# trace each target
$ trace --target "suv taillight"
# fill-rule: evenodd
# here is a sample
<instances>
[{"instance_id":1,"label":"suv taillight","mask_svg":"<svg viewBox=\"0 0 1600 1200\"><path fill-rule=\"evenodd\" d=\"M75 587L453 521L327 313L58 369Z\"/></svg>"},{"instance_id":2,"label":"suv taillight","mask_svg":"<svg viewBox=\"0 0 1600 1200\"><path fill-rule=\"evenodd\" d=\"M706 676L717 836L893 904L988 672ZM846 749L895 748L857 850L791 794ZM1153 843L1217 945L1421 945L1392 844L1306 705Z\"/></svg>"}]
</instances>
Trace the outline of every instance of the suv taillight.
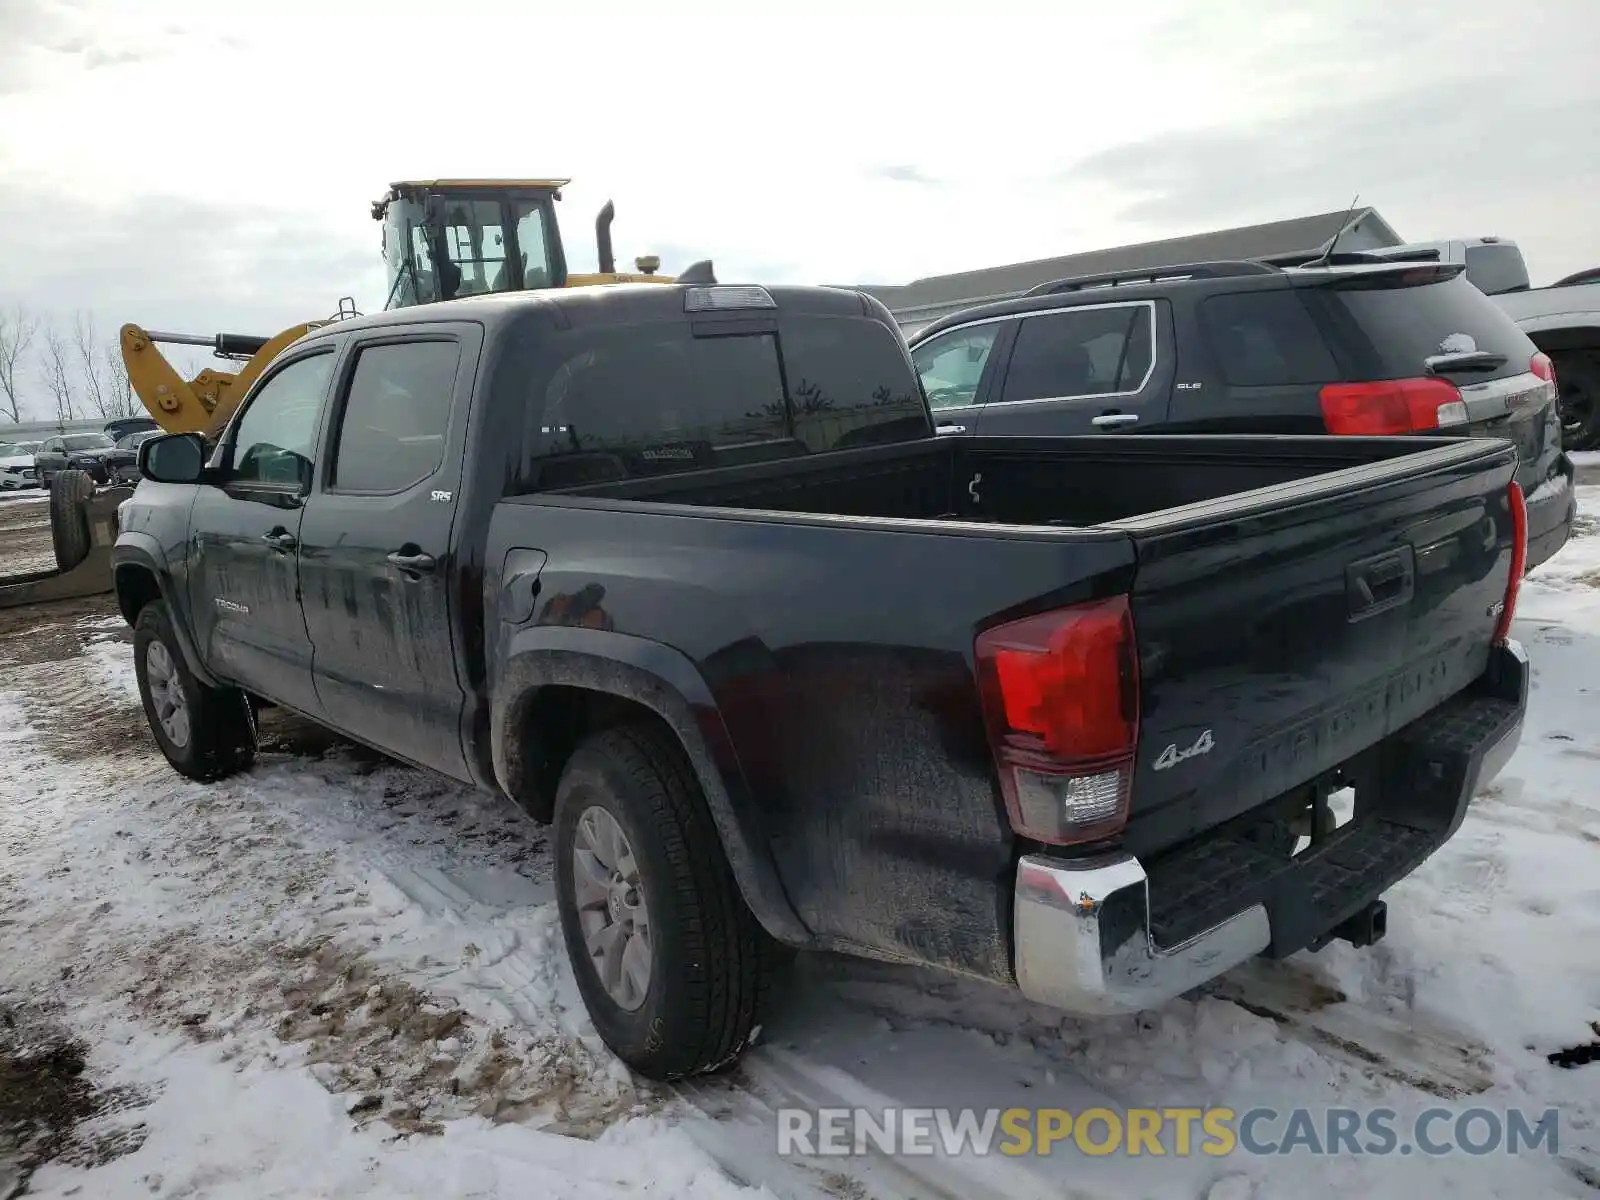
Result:
<instances>
[{"instance_id":1,"label":"suv taillight","mask_svg":"<svg viewBox=\"0 0 1600 1200\"><path fill-rule=\"evenodd\" d=\"M1115 832L1126 824L1139 722L1139 688L1133 624L1126 596L1072 606L1000 625L978 635L974 647L984 715L1011 824L1020 836L1057 845L1095 840Z\"/></svg>"},{"instance_id":2,"label":"suv taillight","mask_svg":"<svg viewBox=\"0 0 1600 1200\"><path fill-rule=\"evenodd\" d=\"M1413 433L1468 424L1468 415L1459 389L1445 380L1432 377L1415 378L1358 383L1327 384L1320 390L1320 403L1327 431L1335 435L1388 435Z\"/></svg>"},{"instance_id":3,"label":"suv taillight","mask_svg":"<svg viewBox=\"0 0 1600 1200\"><path fill-rule=\"evenodd\" d=\"M1555 373L1553 363L1549 356L1539 351L1532 356L1529 369L1531 373L1546 383L1549 396L1554 399L1558 394L1558 383Z\"/></svg>"},{"instance_id":4,"label":"suv taillight","mask_svg":"<svg viewBox=\"0 0 1600 1200\"><path fill-rule=\"evenodd\" d=\"M1507 486L1507 497L1512 520L1513 538L1511 570L1493 640L1496 645L1504 644L1508 639L1520 591L1520 585L1526 568L1528 539L1528 528L1525 498L1521 488L1515 481Z\"/></svg>"}]
</instances>

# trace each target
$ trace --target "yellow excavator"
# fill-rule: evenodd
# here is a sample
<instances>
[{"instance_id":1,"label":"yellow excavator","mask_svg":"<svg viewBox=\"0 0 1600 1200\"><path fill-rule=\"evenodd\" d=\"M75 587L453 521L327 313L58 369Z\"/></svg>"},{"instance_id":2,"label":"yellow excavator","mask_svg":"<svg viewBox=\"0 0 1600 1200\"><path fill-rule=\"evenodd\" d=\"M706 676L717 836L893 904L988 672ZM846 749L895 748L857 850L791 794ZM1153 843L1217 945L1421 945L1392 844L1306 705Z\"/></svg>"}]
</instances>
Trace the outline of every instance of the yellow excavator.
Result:
<instances>
[{"instance_id":1,"label":"yellow excavator","mask_svg":"<svg viewBox=\"0 0 1600 1200\"><path fill-rule=\"evenodd\" d=\"M660 259L652 255L636 259L637 274L616 272L610 232L615 207L608 200L596 220L599 273L570 274L554 207L569 179L438 179L392 183L383 197L371 205L371 216L380 223L388 287L384 308L393 309L497 292L628 283L672 283L673 279L658 274ZM310 330L357 314L353 300L345 298L334 316L295 325L269 337L223 334L208 335L152 331L130 323L120 330L121 349L133 392L166 432L218 433L254 380L284 349ZM241 364L235 372L207 368L186 381L157 347L162 343L210 347L216 357Z\"/></svg>"}]
</instances>

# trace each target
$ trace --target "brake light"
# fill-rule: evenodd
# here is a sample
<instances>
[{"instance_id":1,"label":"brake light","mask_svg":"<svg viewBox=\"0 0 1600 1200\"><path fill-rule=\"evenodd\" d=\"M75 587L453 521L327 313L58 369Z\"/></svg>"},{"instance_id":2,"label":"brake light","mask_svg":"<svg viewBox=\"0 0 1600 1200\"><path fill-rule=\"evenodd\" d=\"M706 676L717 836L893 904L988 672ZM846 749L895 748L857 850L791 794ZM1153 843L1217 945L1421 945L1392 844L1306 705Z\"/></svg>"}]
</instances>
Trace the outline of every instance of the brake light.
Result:
<instances>
[{"instance_id":1,"label":"brake light","mask_svg":"<svg viewBox=\"0 0 1600 1200\"><path fill-rule=\"evenodd\" d=\"M984 716L1010 821L1018 835L1056 845L1095 840L1115 832L1126 823L1139 721L1138 677L1133 624L1126 596L1072 606L984 630L975 641L975 655Z\"/></svg>"},{"instance_id":2,"label":"brake light","mask_svg":"<svg viewBox=\"0 0 1600 1200\"><path fill-rule=\"evenodd\" d=\"M1493 643L1500 646L1508 640L1527 560L1528 529L1525 497L1520 486L1515 481L1507 486L1507 497L1512 520L1513 536L1511 571L1494 635Z\"/></svg>"},{"instance_id":3,"label":"brake light","mask_svg":"<svg viewBox=\"0 0 1600 1200\"><path fill-rule=\"evenodd\" d=\"M1539 351L1533 355L1530 364L1530 371L1540 379L1551 383L1555 382L1555 376L1552 359L1547 355Z\"/></svg>"},{"instance_id":4,"label":"brake light","mask_svg":"<svg viewBox=\"0 0 1600 1200\"><path fill-rule=\"evenodd\" d=\"M1412 433L1466 424L1469 418L1459 389L1446 380L1430 377L1356 383L1326 384L1320 391L1320 404L1328 433L1338 435L1388 435Z\"/></svg>"}]
</instances>

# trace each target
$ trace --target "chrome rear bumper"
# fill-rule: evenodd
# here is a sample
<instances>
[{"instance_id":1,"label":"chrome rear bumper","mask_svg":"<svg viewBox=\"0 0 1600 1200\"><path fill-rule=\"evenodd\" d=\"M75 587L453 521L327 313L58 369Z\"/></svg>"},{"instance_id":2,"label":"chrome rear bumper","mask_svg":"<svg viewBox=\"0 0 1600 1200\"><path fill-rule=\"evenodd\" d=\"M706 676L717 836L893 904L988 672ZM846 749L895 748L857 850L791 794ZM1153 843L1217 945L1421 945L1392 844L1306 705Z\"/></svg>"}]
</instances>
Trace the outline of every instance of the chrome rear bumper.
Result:
<instances>
[{"instance_id":1,"label":"chrome rear bumper","mask_svg":"<svg viewBox=\"0 0 1600 1200\"><path fill-rule=\"evenodd\" d=\"M1158 947L1154 938L1149 878L1145 866L1132 855L1116 854L1080 861L1025 854L1019 861L1015 881L1013 926L1016 980L1026 998L1079 1015L1106 1015L1147 1010L1193 989L1272 947L1277 955L1286 936L1294 949L1299 933L1287 917L1275 948L1273 916L1264 902L1247 902L1225 919L1171 947ZM1500 773L1519 745L1527 692L1528 661L1524 649L1514 641L1499 650L1507 695L1498 711L1515 714L1466 746L1456 745L1465 761L1438 799L1436 832L1419 834L1426 842L1414 858L1391 868L1401 878L1456 832L1474 794ZM1371 901L1397 881L1392 873L1369 878Z\"/></svg>"},{"instance_id":2,"label":"chrome rear bumper","mask_svg":"<svg viewBox=\"0 0 1600 1200\"><path fill-rule=\"evenodd\" d=\"M1021 990L1028 999L1079 1014L1098 1015L1134 1012L1153 1007L1202 984L1264 950L1272 939L1266 907L1256 903L1188 942L1168 950L1158 950L1151 939L1147 875L1138 860L1126 855L1091 863L1068 863L1031 855L1022 857L1017 872L1015 913L1016 975Z\"/></svg>"}]
</instances>

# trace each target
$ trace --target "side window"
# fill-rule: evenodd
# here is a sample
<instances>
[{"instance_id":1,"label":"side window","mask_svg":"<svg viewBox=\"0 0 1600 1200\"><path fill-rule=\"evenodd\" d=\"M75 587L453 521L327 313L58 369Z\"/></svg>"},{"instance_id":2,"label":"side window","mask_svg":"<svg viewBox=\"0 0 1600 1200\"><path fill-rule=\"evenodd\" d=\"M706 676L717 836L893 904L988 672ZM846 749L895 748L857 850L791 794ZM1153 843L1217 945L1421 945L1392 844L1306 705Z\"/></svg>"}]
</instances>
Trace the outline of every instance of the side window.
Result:
<instances>
[{"instance_id":1,"label":"side window","mask_svg":"<svg viewBox=\"0 0 1600 1200\"><path fill-rule=\"evenodd\" d=\"M952 331L920 345L913 352L913 360L930 407L935 410L973 405L978 386L995 342L1004 326L1000 321L985 325Z\"/></svg>"},{"instance_id":2,"label":"side window","mask_svg":"<svg viewBox=\"0 0 1600 1200\"><path fill-rule=\"evenodd\" d=\"M57 452L61 449L62 445L59 439L51 438L46 441L43 448L44 452L49 453Z\"/></svg>"},{"instance_id":3,"label":"side window","mask_svg":"<svg viewBox=\"0 0 1600 1200\"><path fill-rule=\"evenodd\" d=\"M267 380L251 400L236 425L230 459L231 481L309 487L315 457L313 444L318 413L325 397L334 359L330 351L290 363Z\"/></svg>"},{"instance_id":4,"label":"side window","mask_svg":"<svg viewBox=\"0 0 1600 1200\"><path fill-rule=\"evenodd\" d=\"M519 214L516 226L516 236L522 262L524 286L529 289L549 287L551 282L551 267L545 223L545 210L542 204L535 203Z\"/></svg>"},{"instance_id":5,"label":"side window","mask_svg":"<svg viewBox=\"0 0 1600 1200\"><path fill-rule=\"evenodd\" d=\"M342 412L329 485L341 491L398 492L434 475L442 461L460 350L455 341L437 340L367 346L359 351Z\"/></svg>"},{"instance_id":6,"label":"side window","mask_svg":"<svg viewBox=\"0 0 1600 1200\"><path fill-rule=\"evenodd\" d=\"M1139 304L1069 310L1025 318L1020 325L1001 397L1003 402L1083 397L1134 392L1142 387L1153 361L1153 340L1149 305Z\"/></svg>"},{"instance_id":7,"label":"side window","mask_svg":"<svg viewBox=\"0 0 1600 1200\"><path fill-rule=\"evenodd\" d=\"M1288 288L1213 296L1200 305L1202 324L1226 382L1233 386L1276 386L1321 383L1340 378L1329 349L1297 294Z\"/></svg>"}]
</instances>

